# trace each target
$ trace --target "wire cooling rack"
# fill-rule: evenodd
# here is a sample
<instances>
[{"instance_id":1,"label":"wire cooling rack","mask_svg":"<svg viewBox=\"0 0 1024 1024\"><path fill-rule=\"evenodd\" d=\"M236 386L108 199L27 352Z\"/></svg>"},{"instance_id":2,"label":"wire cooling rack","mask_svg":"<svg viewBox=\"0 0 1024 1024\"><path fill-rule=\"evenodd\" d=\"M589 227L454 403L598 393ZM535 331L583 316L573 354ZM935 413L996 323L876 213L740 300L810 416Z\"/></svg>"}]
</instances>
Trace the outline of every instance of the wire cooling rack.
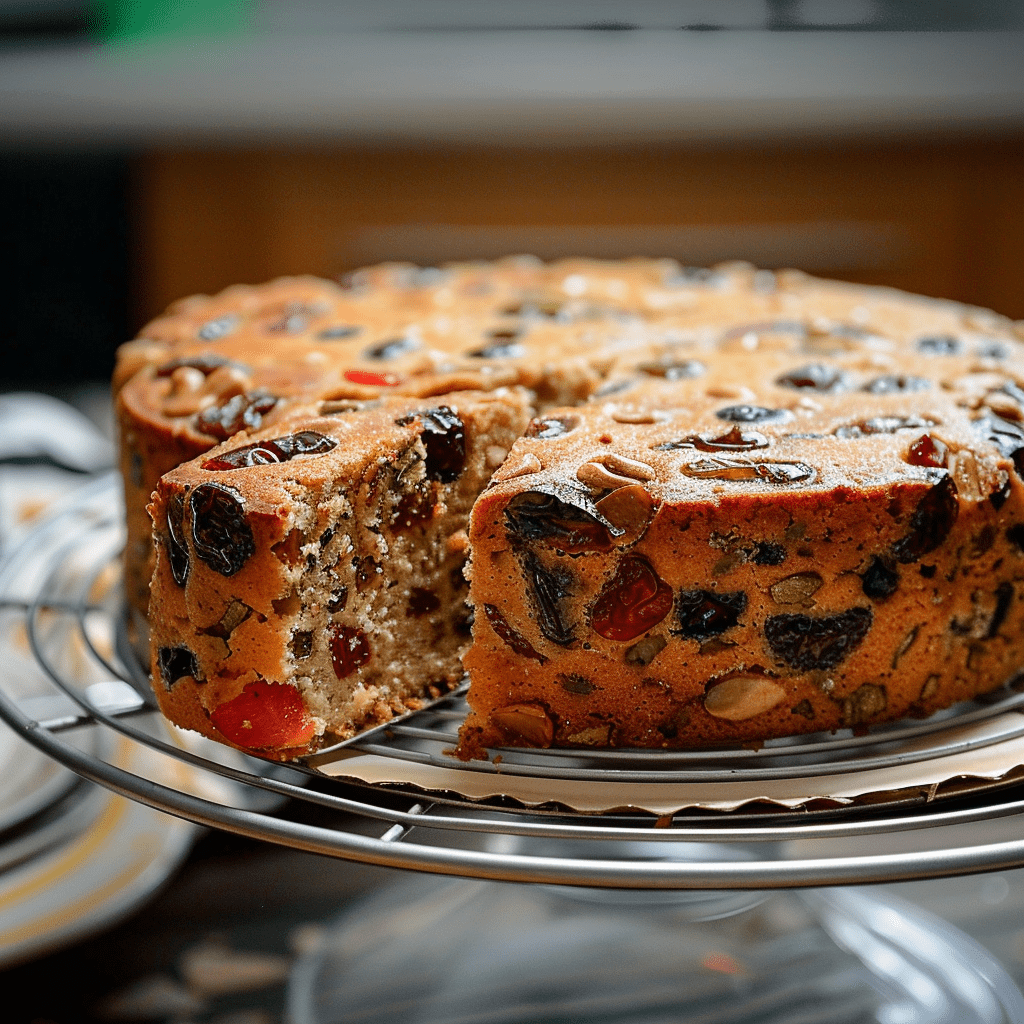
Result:
<instances>
[{"instance_id":1,"label":"wire cooling rack","mask_svg":"<svg viewBox=\"0 0 1024 1024\"><path fill-rule=\"evenodd\" d=\"M723 814L694 807L661 816L634 810L590 814L571 809L580 786L625 785L639 806L666 785L694 784L713 789L739 781L760 784L812 777L829 784L855 773L934 763L938 769L950 758L1024 736L1024 695L1011 688L923 721L897 723L860 735L811 736L769 742L758 748L673 752L505 750L490 761L458 762L450 754L465 707L461 690L429 707L295 764L275 766L168 727L156 710L146 676L128 640L119 576L124 520L115 476L102 476L76 490L9 555L0 569L0 643L9 668L0 684L0 716L28 741L92 782L192 822L320 854L382 865L479 878L632 889L754 889L875 882L1002 869L1024 865L1024 788L1012 781L965 780L942 800L923 790L895 792L843 806L826 799L801 803L799 810L754 802ZM188 780L177 789L140 777L69 741L69 731L93 728L126 737L179 764ZM409 766L440 771L448 784L429 789L410 783L368 783L348 768L361 756L390 767L398 780ZM521 780L542 784L550 798L531 806L503 792ZM461 795L485 775L494 793L482 801Z\"/></svg>"}]
</instances>

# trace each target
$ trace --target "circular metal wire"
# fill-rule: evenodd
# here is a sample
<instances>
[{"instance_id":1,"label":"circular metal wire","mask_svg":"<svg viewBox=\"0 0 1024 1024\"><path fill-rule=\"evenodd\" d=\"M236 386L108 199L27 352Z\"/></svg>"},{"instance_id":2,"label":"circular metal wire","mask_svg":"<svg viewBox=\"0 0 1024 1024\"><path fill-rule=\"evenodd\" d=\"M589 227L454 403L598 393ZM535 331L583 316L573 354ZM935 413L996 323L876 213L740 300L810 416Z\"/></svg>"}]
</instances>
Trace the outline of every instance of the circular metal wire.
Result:
<instances>
[{"instance_id":1,"label":"circular metal wire","mask_svg":"<svg viewBox=\"0 0 1024 1024\"><path fill-rule=\"evenodd\" d=\"M508 800L472 801L453 792L429 793L410 787L361 784L324 775L354 752L474 774L497 771L493 762L457 762L444 752L453 745L463 712L460 692L426 710L295 765L274 765L207 743L193 744L163 723L125 633L123 600L118 587L106 591L99 584L117 573L123 532L116 477L103 476L77 490L9 556L0 570L0 622L7 636L20 630L56 704L47 714L0 687L0 716L24 738L85 778L135 800L197 823L316 853L381 865L480 878L622 888L741 889L862 883L1001 869L1024 865L1024 838L1017 838L1024 797L1014 785L971 784L956 798L932 802L925 795L894 797L881 805L787 809L747 807L731 813L681 812L661 820L640 812L593 814L570 811L574 784L611 781L636 787L638 794L668 783L770 781L815 775L836 776L940 759L1024 734L1024 718L1002 713L1024 709L1024 695L1009 689L922 722L896 723L863 736L837 735L770 741L757 751L740 747L713 751L502 751L501 774L545 780L566 796L542 808L528 808ZM242 792L290 798L283 811L254 811L252 799L213 799L144 779L68 742L65 732L82 728L112 731ZM962 725L997 720L1000 728L965 740Z\"/></svg>"}]
</instances>

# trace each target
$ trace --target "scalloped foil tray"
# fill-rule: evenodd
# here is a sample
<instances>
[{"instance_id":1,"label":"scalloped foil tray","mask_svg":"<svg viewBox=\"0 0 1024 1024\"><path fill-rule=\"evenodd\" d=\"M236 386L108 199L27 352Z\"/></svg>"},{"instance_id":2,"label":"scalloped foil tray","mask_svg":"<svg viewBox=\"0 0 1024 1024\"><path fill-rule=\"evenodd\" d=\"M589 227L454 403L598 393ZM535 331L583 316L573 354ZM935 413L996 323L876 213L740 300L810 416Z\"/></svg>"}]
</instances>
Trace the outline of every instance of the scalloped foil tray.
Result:
<instances>
[{"instance_id":1,"label":"scalloped foil tray","mask_svg":"<svg viewBox=\"0 0 1024 1024\"><path fill-rule=\"evenodd\" d=\"M499 764L492 770L476 770L453 758L449 768L358 752L318 769L323 775L365 783L411 787L429 793L455 794L474 803L508 797L529 808L559 805L581 813L644 811L660 817L690 810L734 811L752 805L770 805L786 810L820 810L826 807L932 800L1024 777L1024 736L999 739L1001 735L1020 728L1021 714L1007 711L988 720L950 727L942 732L942 748L967 743L976 749L929 756L936 743L934 735L921 736L899 745L910 759L907 764L830 773L829 764L808 767L808 775L772 780L744 778L743 767L736 768L734 781L686 782L659 782L654 769L649 783L573 780L505 774Z\"/></svg>"}]
</instances>

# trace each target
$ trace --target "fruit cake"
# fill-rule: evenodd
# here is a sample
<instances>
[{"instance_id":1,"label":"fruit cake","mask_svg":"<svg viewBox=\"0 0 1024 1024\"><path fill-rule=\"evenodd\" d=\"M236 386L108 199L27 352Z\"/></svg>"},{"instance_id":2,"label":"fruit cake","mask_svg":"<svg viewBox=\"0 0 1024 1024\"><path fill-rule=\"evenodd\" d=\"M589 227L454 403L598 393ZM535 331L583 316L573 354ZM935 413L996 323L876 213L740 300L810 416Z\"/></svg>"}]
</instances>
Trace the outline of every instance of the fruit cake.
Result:
<instances>
[{"instance_id":1,"label":"fruit cake","mask_svg":"<svg viewBox=\"0 0 1024 1024\"><path fill-rule=\"evenodd\" d=\"M459 658L469 630L465 593L466 526L473 501L529 420L529 397L523 389L454 393L439 401L411 397L358 401L329 401L280 419L273 427L239 434L194 461L172 470L161 479L150 508L155 526L156 560L151 599L152 678L161 707L174 722L241 747L283 757L385 720L431 694L438 695L463 676Z\"/></svg>"},{"instance_id":2,"label":"fruit cake","mask_svg":"<svg viewBox=\"0 0 1024 1024\"><path fill-rule=\"evenodd\" d=\"M383 718L455 678L467 607L449 570L465 554L462 530L471 510L473 644L466 655L472 711L459 744L463 757L503 744L668 747L772 737L922 714L1000 685L1019 669L1024 653L1024 334L1021 325L975 307L733 264L693 271L664 260L539 262L522 258L424 271L396 265L360 272L342 285L297 278L186 300L122 350L116 380L129 520L128 574L136 609L145 607L152 542L142 528L151 491L157 555L150 611L155 685L172 719L272 756L291 756ZM431 513L395 530L396 501L373 489L336 501L367 474L432 488ZM467 449L466 469L454 482L432 479L425 467L456 403ZM232 543L231 523L248 554L238 569L215 549ZM413 449L418 471L397 472ZM418 589L432 609L417 616ZM349 603L327 596L335 584Z\"/></svg>"}]
</instances>

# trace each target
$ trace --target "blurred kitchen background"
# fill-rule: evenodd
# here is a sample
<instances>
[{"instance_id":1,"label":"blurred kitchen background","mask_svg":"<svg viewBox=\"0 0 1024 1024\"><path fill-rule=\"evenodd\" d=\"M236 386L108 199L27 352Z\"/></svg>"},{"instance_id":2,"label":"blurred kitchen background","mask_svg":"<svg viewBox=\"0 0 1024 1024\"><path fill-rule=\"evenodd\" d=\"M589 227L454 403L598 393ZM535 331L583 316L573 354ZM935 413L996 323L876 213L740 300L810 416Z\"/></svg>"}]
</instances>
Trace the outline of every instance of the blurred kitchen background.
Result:
<instances>
[{"instance_id":1,"label":"blurred kitchen background","mask_svg":"<svg viewBox=\"0 0 1024 1024\"><path fill-rule=\"evenodd\" d=\"M3 230L4 387L108 379L115 347L178 296L297 272L330 275L385 258L427 263L508 253L672 256L692 265L737 258L961 299L1024 319L1024 5L1016 0L506 0L501 4L455 0L178 0L0 0L0 188Z\"/></svg>"}]
</instances>

